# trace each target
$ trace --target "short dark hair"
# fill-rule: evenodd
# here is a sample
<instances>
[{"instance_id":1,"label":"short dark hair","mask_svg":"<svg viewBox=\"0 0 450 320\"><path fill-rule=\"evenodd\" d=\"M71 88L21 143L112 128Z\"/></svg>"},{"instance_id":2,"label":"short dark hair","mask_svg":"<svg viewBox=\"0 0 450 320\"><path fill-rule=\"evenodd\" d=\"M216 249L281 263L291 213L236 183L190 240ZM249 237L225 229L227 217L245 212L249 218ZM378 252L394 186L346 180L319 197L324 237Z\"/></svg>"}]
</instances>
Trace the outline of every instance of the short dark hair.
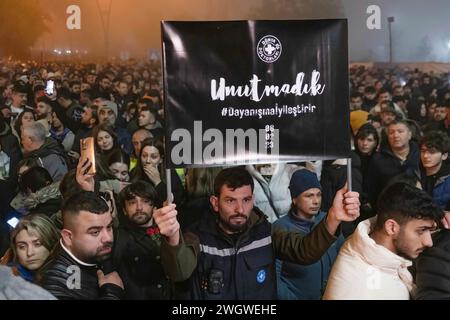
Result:
<instances>
[{"instance_id":1,"label":"short dark hair","mask_svg":"<svg viewBox=\"0 0 450 320\"><path fill-rule=\"evenodd\" d=\"M252 176L249 173L244 167L238 166L240 167L233 167L224 169L218 173L214 181L214 192L216 196L220 195L221 188L225 185L233 190L240 187L250 185L252 193L254 189L254 184Z\"/></svg>"},{"instance_id":2,"label":"short dark hair","mask_svg":"<svg viewBox=\"0 0 450 320\"><path fill-rule=\"evenodd\" d=\"M360 98L363 99L363 97L361 93L357 92L352 92L350 96L350 99L356 98Z\"/></svg>"},{"instance_id":3,"label":"short dark hair","mask_svg":"<svg viewBox=\"0 0 450 320\"><path fill-rule=\"evenodd\" d=\"M375 87L371 86L368 86L366 87L364 92L367 93L376 93L376 91Z\"/></svg>"},{"instance_id":4,"label":"short dark hair","mask_svg":"<svg viewBox=\"0 0 450 320\"><path fill-rule=\"evenodd\" d=\"M62 87L58 90L58 98L62 98L66 100L72 100L72 93L68 88Z\"/></svg>"},{"instance_id":5,"label":"short dark hair","mask_svg":"<svg viewBox=\"0 0 450 320\"><path fill-rule=\"evenodd\" d=\"M371 135L373 135L375 140L376 140L376 144L378 147L379 142L379 138L378 133L375 127L370 123L366 123L362 125L358 131L355 137L355 140L364 139L370 136Z\"/></svg>"},{"instance_id":6,"label":"short dark hair","mask_svg":"<svg viewBox=\"0 0 450 320\"><path fill-rule=\"evenodd\" d=\"M18 180L20 190L25 193L29 188L33 194L34 193L39 190L51 184L53 180L51 176L47 170L42 167L36 166L30 168L24 172Z\"/></svg>"},{"instance_id":7,"label":"short dark hair","mask_svg":"<svg viewBox=\"0 0 450 320\"><path fill-rule=\"evenodd\" d=\"M78 215L82 211L87 211L91 213L98 214L103 214L109 212L109 208L105 200L93 192L82 191L72 195L69 199L65 200L62 208L63 225L66 226L68 216L69 217Z\"/></svg>"},{"instance_id":8,"label":"short dark hair","mask_svg":"<svg viewBox=\"0 0 450 320\"><path fill-rule=\"evenodd\" d=\"M147 110L155 108L154 107L154 105L153 100L152 100L149 98L142 98L138 100L139 105L140 104L144 104L148 109Z\"/></svg>"},{"instance_id":9,"label":"short dark hair","mask_svg":"<svg viewBox=\"0 0 450 320\"><path fill-rule=\"evenodd\" d=\"M42 102L50 106L52 105L52 101L46 96L40 96L42 97L38 97L36 100L37 103Z\"/></svg>"},{"instance_id":10,"label":"short dark hair","mask_svg":"<svg viewBox=\"0 0 450 320\"><path fill-rule=\"evenodd\" d=\"M29 91L26 85L19 81L14 83L13 92L16 93L28 93Z\"/></svg>"},{"instance_id":11,"label":"short dark hair","mask_svg":"<svg viewBox=\"0 0 450 320\"><path fill-rule=\"evenodd\" d=\"M67 199L71 197L73 195L83 190L77 182L76 179L76 169L71 169L64 175L59 185L59 189L63 199Z\"/></svg>"},{"instance_id":12,"label":"short dark hair","mask_svg":"<svg viewBox=\"0 0 450 320\"><path fill-rule=\"evenodd\" d=\"M398 224L402 225L412 219L431 219L437 222L442 218L443 212L435 203L434 205L432 198L424 191L403 182L397 182L389 185L383 190L378 199L377 204L377 218L376 227L378 230L383 228L385 222L389 219L394 219Z\"/></svg>"},{"instance_id":13,"label":"short dark hair","mask_svg":"<svg viewBox=\"0 0 450 320\"><path fill-rule=\"evenodd\" d=\"M153 185L143 180L139 180L126 186L120 193L120 201L123 209L125 206L125 202L133 199L137 196L151 201L154 205L157 201L158 195Z\"/></svg>"},{"instance_id":14,"label":"short dark hair","mask_svg":"<svg viewBox=\"0 0 450 320\"><path fill-rule=\"evenodd\" d=\"M382 94L387 93L391 94L391 92L387 89L383 87L383 89L382 87L378 93L378 96Z\"/></svg>"},{"instance_id":15,"label":"short dark hair","mask_svg":"<svg viewBox=\"0 0 450 320\"><path fill-rule=\"evenodd\" d=\"M405 125L408 129L409 130L412 132L412 130L409 123L406 121L402 119L396 119L394 120L387 126L388 128L393 125L401 124Z\"/></svg>"},{"instance_id":16,"label":"short dark hair","mask_svg":"<svg viewBox=\"0 0 450 320\"><path fill-rule=\"evenodd\" d=\"M430 131L421 139L420 144L419 142L420 147L425 146L430 149L435 149L442 153L446 153L450 151L450 139L447 134L441 131Z\"/></svg>"}]
</instances>

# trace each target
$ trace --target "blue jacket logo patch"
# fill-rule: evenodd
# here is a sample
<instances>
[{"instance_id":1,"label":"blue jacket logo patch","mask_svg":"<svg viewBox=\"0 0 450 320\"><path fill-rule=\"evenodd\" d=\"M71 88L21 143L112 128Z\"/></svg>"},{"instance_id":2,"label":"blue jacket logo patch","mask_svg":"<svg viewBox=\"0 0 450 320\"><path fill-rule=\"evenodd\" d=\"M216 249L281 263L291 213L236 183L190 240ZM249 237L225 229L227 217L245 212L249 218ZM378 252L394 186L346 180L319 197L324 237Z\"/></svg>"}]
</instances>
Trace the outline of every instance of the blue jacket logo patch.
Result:
<instances>
[{"instance_id":1,"label":"blue jacket logo patch","mask_svg":"<svg viewBox=\"0 0 450 320\"><path fill-rule=\"evenodd\" d=\"M265 281L266 277L266 273L264 269L263 269L259 271L256 278L257 278L257 282L259 283L263 283Z\"/></svg>"}]
</instances>

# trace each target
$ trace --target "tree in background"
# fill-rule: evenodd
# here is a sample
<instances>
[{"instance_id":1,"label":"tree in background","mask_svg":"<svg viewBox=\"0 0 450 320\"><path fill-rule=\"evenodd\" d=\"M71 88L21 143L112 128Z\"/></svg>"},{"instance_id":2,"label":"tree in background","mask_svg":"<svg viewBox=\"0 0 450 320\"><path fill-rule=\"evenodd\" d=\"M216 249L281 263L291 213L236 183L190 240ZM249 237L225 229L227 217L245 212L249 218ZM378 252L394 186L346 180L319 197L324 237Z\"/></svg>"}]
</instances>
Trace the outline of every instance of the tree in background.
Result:
<instances>
[{"instance_id":1,"label":"tree in background","mask_svg":"<svg viewBox=\"0 0 450 320\"><path fill-rule=\"evenodd\" d=\"M39 1L35 0L0 0L1 23L0 34L0 55L5 56L13 56L19 58L25 58L30 56L30 48L34 45L38 38L48 31L47 23L49 18Z\"/></svg>"}]
</instances>

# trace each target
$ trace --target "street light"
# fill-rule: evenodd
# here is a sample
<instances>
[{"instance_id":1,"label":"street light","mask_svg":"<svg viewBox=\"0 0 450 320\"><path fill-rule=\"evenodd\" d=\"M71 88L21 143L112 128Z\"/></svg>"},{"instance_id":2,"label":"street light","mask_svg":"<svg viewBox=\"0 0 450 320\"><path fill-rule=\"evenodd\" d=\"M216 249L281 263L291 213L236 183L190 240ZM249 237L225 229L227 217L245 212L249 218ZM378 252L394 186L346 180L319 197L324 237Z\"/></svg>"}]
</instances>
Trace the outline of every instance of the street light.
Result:
<instances>
[{"instance_id":1,"label":"street light","mask_svg":"<svg viewBox=\"0 0 450 320\"><path fill-rule=\"evenodd\" d=\"M394 21L394 17L388 17L387 19L388 23L389 35L389 63L393 64L391 63L393 62L392 55L392 38L391 25Z\"/></svg>"}]
</instances>

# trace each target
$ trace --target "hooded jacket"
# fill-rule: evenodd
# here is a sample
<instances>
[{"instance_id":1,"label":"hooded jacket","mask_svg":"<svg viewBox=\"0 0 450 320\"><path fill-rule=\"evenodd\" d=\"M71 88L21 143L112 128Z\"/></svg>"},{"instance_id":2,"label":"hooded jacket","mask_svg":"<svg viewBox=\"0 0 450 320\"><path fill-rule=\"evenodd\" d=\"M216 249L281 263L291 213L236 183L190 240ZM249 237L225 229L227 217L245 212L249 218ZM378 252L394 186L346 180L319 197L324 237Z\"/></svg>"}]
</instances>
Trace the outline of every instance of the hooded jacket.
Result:
<instances>
[{"instance_id":1,"label":"hooded jacket","mask_svg":"<svg viewBox=\"0 0 450 320\"><path fill-rule=\"evenodd\" d=\"M55 181L60 181L67 172L68 170L66 159L63 148L58 142L51 138L47 138L42 146L38 149L25 154L25 158L35 158L39 165L46 169L50 174L54 182Z\"/></svg>"}]
</instances>

